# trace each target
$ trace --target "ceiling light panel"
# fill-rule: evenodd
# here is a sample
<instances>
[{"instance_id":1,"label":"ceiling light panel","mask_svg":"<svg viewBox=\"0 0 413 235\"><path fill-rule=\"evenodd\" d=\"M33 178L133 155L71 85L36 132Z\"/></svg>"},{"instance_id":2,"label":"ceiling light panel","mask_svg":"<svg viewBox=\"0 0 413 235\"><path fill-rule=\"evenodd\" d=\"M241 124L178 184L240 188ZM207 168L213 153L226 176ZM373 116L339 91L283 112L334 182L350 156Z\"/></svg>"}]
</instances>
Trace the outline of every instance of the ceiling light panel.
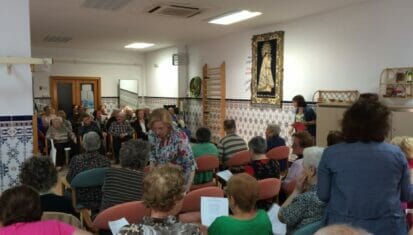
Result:
<instances>
[{"instance_id":1,"label":"ceiling light panel","mask_svg":"<svg viewBox=\"0 0 413 235\"><path fill-rule=\"evenodd\" d=\"M261 12L253 12L246 10L241 10L243 11L239 11L226 14L215 18L209 21L208 22L208 23L224 25L228 25L242 21L258 16L262 14Z\"/></svg>"},{"instance_id":2,"label":"ceiling light panel","mask_svg":"<svg viewBox=\"0 0 413 235\"><path fill-rule=\"evenodd\" d=\"M125 46L125 48L132 49L142 49L154 46L154 44L152 43L138 42L134 42L136 43L132 43Z\"/></svg>"}]
</instances>

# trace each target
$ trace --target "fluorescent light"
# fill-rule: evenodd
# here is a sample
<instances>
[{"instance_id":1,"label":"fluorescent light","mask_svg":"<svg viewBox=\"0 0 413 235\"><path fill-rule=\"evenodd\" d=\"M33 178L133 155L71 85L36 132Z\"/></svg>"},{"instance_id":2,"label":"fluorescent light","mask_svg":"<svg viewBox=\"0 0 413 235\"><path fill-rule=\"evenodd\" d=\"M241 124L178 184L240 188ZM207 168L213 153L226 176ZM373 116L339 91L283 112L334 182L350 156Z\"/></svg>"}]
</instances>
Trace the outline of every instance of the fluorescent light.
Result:
<instances>
[{"instance_id":1,"label":"fluorescent light","mask_svg":"<svg viewBox=\"0 0 413 235\"><path fill-rule=\"evenodd\" d=\"M128 45L125 46L125 48L140 49L146 48L154 46L154 44L152 43L136 42L137 43L132 43Z\"/></svg>"},{"instance_id":2,"label":"fluorescent light","mask_svg":"<svg viewBox=\"0 0 413 235\"><path fill-rule=\"evenodd\" d=\"M241 21L254 17L258 16L262 14L261 12L251 12L247 10L241 10L243 11L239 11L224 15L213 19L208 22L209 23L225 25L227 25L235 23Z\"/></svg>"}]
</instances>

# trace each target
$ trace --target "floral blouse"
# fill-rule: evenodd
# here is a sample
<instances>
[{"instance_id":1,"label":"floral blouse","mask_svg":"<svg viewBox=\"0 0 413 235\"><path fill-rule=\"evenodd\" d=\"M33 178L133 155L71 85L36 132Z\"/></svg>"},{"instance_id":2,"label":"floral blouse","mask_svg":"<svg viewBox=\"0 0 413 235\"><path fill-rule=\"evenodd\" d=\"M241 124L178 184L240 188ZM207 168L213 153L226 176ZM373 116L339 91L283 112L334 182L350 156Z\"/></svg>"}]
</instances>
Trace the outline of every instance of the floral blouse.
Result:
<instances>
[{"instance_id":1,"label":"floral blouse","mask_svg":"<svg viewBox=\"0 0 413 235\"><path fill-rule=\"evenodd\" d=\"M184 223L180 222L173 216L169 216L164 219L160 219L148 217L144 217L141 224L133 224L125 226L121 228L117 235L141 235L145 234L158 235L174 234L175 235L200 235L201 233L197 225L188 223Z\"/></svg>"},{"instance_id":2,"label":"floral blouse","mask_svg":"<svg viewBox=\"0 0 413 235\"><path fill-rule=\"evenodd\" d=\"M165 142L162 145L161 139L157 137L155 133L152 131L149 132L148 139L149 143L151 143L152 147L150 156L149 161L155 165L162 165L170 163L175 164L181 166L184 173L188 180L190 173L194 171L196 166L192 151L189 144L188 138L183 131L173 127L170 134L166 138Z\"/></svg>"}]
</instances>

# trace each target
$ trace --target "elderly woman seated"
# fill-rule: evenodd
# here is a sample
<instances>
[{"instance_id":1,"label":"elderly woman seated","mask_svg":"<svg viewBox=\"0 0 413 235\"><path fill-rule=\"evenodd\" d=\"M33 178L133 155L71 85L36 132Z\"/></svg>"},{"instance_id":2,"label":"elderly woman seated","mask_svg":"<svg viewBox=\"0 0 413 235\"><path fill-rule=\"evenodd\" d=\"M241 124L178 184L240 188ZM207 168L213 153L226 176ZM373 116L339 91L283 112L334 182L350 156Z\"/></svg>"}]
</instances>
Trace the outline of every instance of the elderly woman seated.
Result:
<instances>
[{"instance_id":1,"label":"elderly woman seated","mask_svg":"<svg viewBox=\"0 0 413 235\"><path fill-rule=\"evenodd\" d=\"M25 235L29 234L42 235L50 235L54 234L67 235L91 235L90 233L76 228L62 222L54 220L41 221L42 211L39 195L35 190L28 186L23 185L8 189L9 190L4 191L0 198L0 219L2 226L0 229L0 234L5 235L9 234L18 235Z\"/></svg>"},{"instance_id":2,"label":"elderly woman seated","mask_svg":"<svg viewBox=\"0 0 413 235\"><path fill-rule=\"evenodd\" d=\"M192 145L191 148L195 159L202 156L207 155L213 155L217 157L218 159L218 150L216 146L212 143L210 141L211 137L211 133L209 129L206 127L201 127L196 131L196 135L197 143ZM213 177L213 172L197 172L194 177L193 184L201 184L203 183L212 181Z\"/></svg>"},{"instance_id":3,"label":"elderly woman seated","mask_svg":"<svg viewBox=\"0 0 413 235\"><path fill-rule=\"evenodd\" d=\"M249 164L245 166L245 172L253 176L258 180L268 178L279 178L280 170L278 162L267 158L265 153L266 151L266 142L264 138L260 136L256 136L251 139L248 143L248 148L252 155L252 160Z\"/></svg>"},{"instance_id":4,"label":"elderly woman seated","mask_svg":"<svg viewBox=\"0 0 413 235\"><path fill-rule=\"evenodd\" d=\"M265 134L267 142L267 148L266 150L267 152L273 148L283 146L285 146L285 140L279 136L281 129L279 125L275 124L269 124L266 129Z\"/></svg>"},{"instance_id":5,"label":"elderly woman seated","mask_svg":"<svg viewBox=\"0 0 413 235\"><path fill-rule=\"evenodd\" d=\"M63 120L59 117L58 117L51 119L51 124L47 131L46 135L47 139L52 139L54 143L54 145L56 149L56 165L58 170L61 170L63 166L65 163L65 155L64 150L66 147L70 147L70 141L69 137L71 138L74 143L76 143L76 137L72 131L72 130L67 127L68 126L63 124Z\"/></svg>"},{"instance_id":6,"label":"elderly woman seated","mask_svg":"<svg viewBox=\"0 0 413 235\"><path fill-rule=\"evenodd\" d=\"M87 132L83 137L83 146L86 152L82 154L75 156L72 160L69 166L69 170L66 177L67 181L71 182L76 175L86 170L105 167L110 167L110 161L104 156L99 153L101 142L100 138L98 134L94 132ZM100 208L101 200L102 196L101 187L95 187L93 188L80 188L76 191L77 195L78 202L86 207L91 209L93 213L98 212Z\"/></svg>"},{"instance_id":7,"label":"elderly woman seated","mask_svg":"<svg viewBox=\"0 0 413 235\"><path fill-rule=\"evenodd\" d=\"M71 214L78 216L74 209L70 200L65 197L56 195L52 192L52 188L56 185L57 181L57 172L50 158L46 157L33 157L26 160L22 165L19 177L20 177L20 182L24 185L28 185L37 190L40 195L41 206L43 211L51 211L60 212L64 213Z\"/></svg>"},{"instance_id":8,"label":"elderly woman seated","mask_svg":"<svg viewBox=\"0 0 413 235\"><path fill-rule=\"evenodd\" d=\"M217 218L208 229L208 234L212 235L229 234L245 235L249 234L260 235L267 235L272 234L272 227L268 217L264 210L256 210L255 205L259 196L259 186L257 180L251 176L245 173L233 175L228 182L226 189L226 193L229 200L229 206L234 215L230 216L222 216Z\"/></svg>"},{"instance_id":9,"label":"elderly woman seated","mask_svg":"<svg viewBox=\"0 0 413 235\"><path fill-rule=\"evenodd\" d=\"M107 171L102 189L102 200L101 211L112 206L126 202L141 200L143 192L143 182L144 174L143 170L147 163L150 151L150 145L148 142L140 140L130 140L123 143L120 152L120 163L122 168L112 168Z\"/></svg>"},{"instance_id":10,"label":"elderly woman seated","mask_svg":"<svg viewBox=\"0 0 413 235\"><path fill-rule=\"evenodd\" d=\"M147 207L151 208L151 217L144 217L141 224L133 224L125 226L119 231L118 235L161 234L189 234L194 235L201 234L197 225L182 223L177 220L175 216L181 209L185 192L185 181L184 176L181 170L175 167L164 165L156 168L147 175L144 179L144 189L143 200Z\"/></svg>"},{"instance_id":11,"label":"elderly woman seated","mask_svg":"<svg viewBox=\"0 0 413 235\"><path fill-rule=\"evenodd\" d=\"M287 224L287 234L293 234L298 229L304 226L321 220L325 208L325 204L319 200L316 193L317 187L316 188L317 180L317 169L324 149L319 147L309 147L304 149L303 154L303 170L301 175L292 194L287 199L281 207L278 216L281 222Z\"/></svg>"}]
</instances>

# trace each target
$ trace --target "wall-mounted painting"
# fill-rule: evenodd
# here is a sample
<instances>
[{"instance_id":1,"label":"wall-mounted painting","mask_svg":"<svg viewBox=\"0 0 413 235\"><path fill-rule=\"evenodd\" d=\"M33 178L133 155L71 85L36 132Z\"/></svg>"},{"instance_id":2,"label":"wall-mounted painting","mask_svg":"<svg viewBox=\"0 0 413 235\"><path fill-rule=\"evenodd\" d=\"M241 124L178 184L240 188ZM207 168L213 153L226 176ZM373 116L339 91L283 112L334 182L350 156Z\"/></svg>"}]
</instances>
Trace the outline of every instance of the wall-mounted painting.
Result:
<instances>
[{"instance_id":1,"label":"wall-mounted painting","mask_svg":"<svg viewBox=\"0 0 413 235\"><path fill-rule=\"evenodd\" d=\"M257 104L272 104L281 107L282 101L282 91L283 69L283 55L284 33L282 30L277 32L267 33L266 34L254 35L252 39L252 76L251 83L252 93L251 102Z\"/></svg>"}]
</instances>

